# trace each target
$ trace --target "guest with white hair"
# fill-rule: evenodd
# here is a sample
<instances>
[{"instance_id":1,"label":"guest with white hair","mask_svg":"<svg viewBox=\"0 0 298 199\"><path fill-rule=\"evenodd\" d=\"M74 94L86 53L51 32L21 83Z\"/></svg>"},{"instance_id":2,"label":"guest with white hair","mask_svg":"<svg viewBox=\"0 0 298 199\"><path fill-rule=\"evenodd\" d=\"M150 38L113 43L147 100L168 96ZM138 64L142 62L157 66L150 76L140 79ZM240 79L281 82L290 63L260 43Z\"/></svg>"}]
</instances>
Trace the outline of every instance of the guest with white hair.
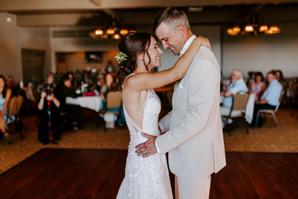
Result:
<instances>
[{"instance_id":1,"label":"guest with white hair","mask_svg":"<svg viewBox=\"0 0 298 199\"><path fill-rule=\"evenodd\" d=\"M227 115L229 112L232 105L232 99L233 95L240 93L244 93L248 92L248 89L246 84L243 78L242 72L238 70L233 70L230 77L231 81L231 82L227 88L228 89L221 94L223 98L223 103L221 107L221 114L223 115Z\"/></svg>"}]
</instances>

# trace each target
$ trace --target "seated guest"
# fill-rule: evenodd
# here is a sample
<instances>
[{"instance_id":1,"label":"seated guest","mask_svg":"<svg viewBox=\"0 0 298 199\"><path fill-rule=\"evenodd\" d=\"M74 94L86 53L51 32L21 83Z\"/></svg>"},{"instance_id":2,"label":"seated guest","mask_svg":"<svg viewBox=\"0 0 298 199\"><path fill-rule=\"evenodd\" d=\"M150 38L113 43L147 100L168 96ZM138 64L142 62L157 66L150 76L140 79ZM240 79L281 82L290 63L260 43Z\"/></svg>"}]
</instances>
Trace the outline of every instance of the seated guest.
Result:
<instances>
[{"instance_id":1,"label":"seated guest","mask_svg":"<svg viewBox=\"0 0 298 199\"><path fill-rule=\"evenodd\" d=\"M96 96L97 94L96 89L96 85L94 84L89 84L87 88L86 92L83 93L83 96Z\"/></svg>"},{"instance_id":2,"label":"seated guest","mask_svg":"<svg viewBox=\"0 0 298 199\"><path fill-rule=\"evenodd\" d=\"M67 114L69 118L68 118L72 124L72 126L74 130L78 130L78 129L82 115L80 106L74 105L66 104L66 98L69 97L74 98L76 97L76 93L74 88L72 86L72 78L67 74L62 77L62 79L61 83L57 88L57 97L60 102L61 111Z\"/></svg>"},{"instance_id":3,"label":"seated guest","mask_svg":"<svg viewBox=\"0 0 298 199\"><path fill-rule=\"evenodd\" d=\"M107 73L106 76L106 84L109 90L111 88L114 82L114 77L112 73Z\"/></svg>"},{"instance_id":4,"label":"seated guest","mask_svg":"<svg viewBox=\"0 0 298 199\"><path fill-rule=\"evenodd\" d=\"M39 141L45 144L49 143L47 142L57 143L58 140L60 140L61 132L60 126L59 109L60 104L59 100L55 97L53 87L47 86L44 91L42 91L40 100L38 104L38 109L40 110L39 115L38 133L38 137Z\"/></svg>"},{"instance_id":5,"label":"seated guest","mask_svg":"<svg viewBox=\"0 0 298 199\"><path fill-rule=\"evenodd\" d=\"M115 68L112 60L108 60L107 63L107 64L105 68L105 73L111 73L115 72Z\"/></svg>"},{"instance_id":6,"label":"seated guest","mask_svg":"<svg viewBox=\"0 0 298 199\"><path fill-rule=\"evenodd\" d=\"M33 83L31 82L29 82L27 86L27 87L24 88L26 99L27 99L31 102L35 102L36 101L34 92L33 89L34 91Z\"/></svg>"},{"instance_id":7,"label":"seated guest","mask_svg":"<svg viewBox=\"0 0 298 199\"><path fill-rule=\"evenodd\" d=\"M5 85L6 83L6 88L10 89L12 93L11 92L11 97L17 95L16 93L17 93L19 88L18 88L16 83L15 78L13 75L9 75L6 79L5 82L6 80Z\"/></svg>"},{"instance_id":8,"label":"seated guest","mask_svg":"<svg viewBox=\"0 0 298 199\"><path fill-rule=\"evenodd\" d=\"M284 91L286 91L288 87L288 83L284 78L283 72L280 70L276 70L276 78L282 86Z\"/></svg>"},{"instance_id":9,"label":"seated guest","mask_svg":"<svg viewBox=\"0 0 298 199\"><path fill-rule=\"evenodd\" d=\"M255 72L251 71L248 72L248 77L246 83L249 87L250 87L250 86L254 81L255 83Z\"/></svg>"},{"instance_id":10,"label":"seated guest","mask_svg":"<svg viewBox=\"0 0 298 199\"><path fill-rule=\"evenodd\" d=\"M11 89L7 88L5 84L6 81L4 76L0 75L0 133L3 134L4 137L7 141L7 143L11 143L10 135L7 132L7 123L9 118L8 117L7 110L8 104L11 98L12 93Z\"/></svg>"},{"instance_id":11,"label":"seated guest","mask_svg":"<svg viewBox=\"0 0 298 199\"><path fill-rule=\"evenodd\" d=\"M57 87L57 96L61 104L61 108L65 108L63 107L66 106L66 97L70 97L75 98L76 96L75 90L73 89L72 85L72 81L71 77L67 74L63 76L60 83Z\"/></svg>"},{"instance_id":12,"label":"seated guest","mask_svg":"<svg viewBox=\"0 0 298 199\"><path fill-rule=\"evenodd\" d=\"M73 88L76 88L77 87L76 82L76 80L74 72L68 72L67 74L71 81L71 84Z\"/></svg>"},{"instance_id":13,"label":"seated guest","mask_svg":"<svg viewBox=\"0 0 298 199\"><path fill-rule=\"evenodd\" d=\"M227 115L232 105L232 99L233 95L240 93L246 93L248 90L246 84L243 79L242 74L239 70L234 70L231 75L231 83L228 85L227 90L222 93L223 99L223 103L221 109L221 113L225 115Z\"/></svg>"},{"instance_id":14,"label":"seated guest","mask_svg":"<svg viewBox=\"0 0 298 199\"><path fill-rule=\"evenodd\" d=\"M103 75L98 75L97 83L96 84L96 88L98 95L104 98L105 100L107 95L108 89L108 85L107 87L105 76Z\"/></svg>"},{"instance_id":15,"label":"seated guest","mask_svg":"<svg viewBox=\"0 0 298 199\"><path fill-rule=\"evenodd\" d=\"M261 121L257 121L259 122L257 125L256 117L259 110L264 109L270 109L272 110L276 108L279 104L280 103L279 100L282 90L282 85L277 81L276 72L277 71L272 70L267 73L267 79L269 83L268 87L267 88L259 101L256 102L254 109L253 120L251 124L253 126L259 126L261 125Z\"/></svg>"},{"instance_id":16,"label":"seated guest","mask_svg":"<svg viewBox=\"0 0 298 199\"><path fill-rule=\"evenodd\" d=\"M256 96L256 100L257 102L260 98L260 97L264 91L266 87L264 80L264 77L262 73L260 72L256 72L258 73L255 73L254 81L251 81L249 86L249 90L250 94L255 94Z\"/></svg>"}]
</instances>

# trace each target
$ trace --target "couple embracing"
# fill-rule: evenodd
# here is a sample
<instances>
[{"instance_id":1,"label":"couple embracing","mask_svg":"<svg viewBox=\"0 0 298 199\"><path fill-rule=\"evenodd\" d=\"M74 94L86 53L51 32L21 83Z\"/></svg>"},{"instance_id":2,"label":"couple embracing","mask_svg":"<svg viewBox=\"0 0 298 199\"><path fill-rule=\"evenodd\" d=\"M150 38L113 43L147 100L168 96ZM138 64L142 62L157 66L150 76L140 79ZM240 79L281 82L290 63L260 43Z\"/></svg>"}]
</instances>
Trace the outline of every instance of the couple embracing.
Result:
<instances>
[{"instance_id":1,"label":"couple embracing","mask_svg":"<svg viewBox=\"0 0 298 199\"><path fill-rule=\"evenodd\" d=\"M117 199L173 199L165 153L168 153L170 171L175 174L175 197L182 199L203 199L209 197L211 174L220 170L226 165L220 113L220 68L216 59L211 50L207 39L193 35L186 14L182 11L171 8L167 8L158 14L153 23L154 36L148 33L130 33L121 40L119 44L120 55L118 59L120 67L119 76L122 87L122 97L125 117L130 134L130 141L124 179L118 192ZM173 96L173 110L158 122L161 105L159 98L153 90L163 86L176 81ZM154 73L150 72L152 69L160 66L160 59L162 52L158 45L157 38L161 41L164 47L169 49L172 53L179 56L177 62L169 69Z\"/></svg>"}]
</instances>

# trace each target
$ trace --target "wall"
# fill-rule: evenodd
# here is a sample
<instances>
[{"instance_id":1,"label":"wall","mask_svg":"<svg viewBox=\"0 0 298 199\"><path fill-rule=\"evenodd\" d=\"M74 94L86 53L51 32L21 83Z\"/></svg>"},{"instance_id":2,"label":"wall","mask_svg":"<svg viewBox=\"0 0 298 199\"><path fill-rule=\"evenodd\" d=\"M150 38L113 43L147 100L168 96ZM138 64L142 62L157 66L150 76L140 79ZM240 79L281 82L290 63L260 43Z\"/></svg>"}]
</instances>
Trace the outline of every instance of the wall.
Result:
<instances>
[{"instance_id":1,"label":"wall","mask_svg":"<svg viewBox=\"0 0 298 199\"><path fill-rule=\"evenodd\" d=\"M57 69L62 69L62 71L73 70L71 71L78 70L84 70L87 68L95 68L100 70L104 67L105 67L108 60L114 60L114 58L117 53L117 51L113 51L103 52L102 57L103 59L101 63L86 63L85 60L85 54L82 50L82 52L71 52L65 53L65 61L66 62L62 63L55 63L60 65L58 66L57 64ZM61 65L61 64L62 64L62 68Z\"/></svg>"},{"instance_id":2,"label":"wall","mask_svg":"<svg viewBox=\"0 0 298 199\"><path fill-rule=\"evenodd\" d=\"M100 68L106 65L107 61L114 58L117 53L118 49L117 45L119 41L111 40L95 40L90 38L62 37L50 37L51 51L51 67L52 71L56 71L57 68L56 63L56 52L65 52L68 54L66 58L69 63L69 69L83 69L88 67L95 68ZM103 56L103 62L100 64L88 64L84 63L84 58L83 51L98 51L105 52ZM73 28L59 27L54 27L49 31L62 31L73 30Z\"/></svg>"},{"instance_id":3,"label":"wall","mask_svg":"<svg viewBox=\"0 0 298 199\"><path fill-rule=\"evenodd\" d=\"M19 31L16 25L16 19L14 15L10 15L5 13L0 13L0 25L1 29L0 34L0 74L2 74L6 76L9 75L13 75L17 78L15 79L20 79L22 74L21 67L21 58L20 45L18 36L17 32ZM12 22L7 22L5 18L10 17L11 21Z\"/></svg>"},{"instance_id":4,"label":"wall","mask_svg":"<svg viewBox=\"0 0 298 199\"><path fill-rule=\"evenodd\" d=\"M45 52L44 68L44 72L45 76L50 70L51 72L51 62L50 45L49 41L50 35L49 28L19 28L19 37L20 47L23 48L46 51Z\"/></svg>"},{"instance_id":5,"label":"wall","mask_svg":"<svg viewBox=\"0 0 298 199\"><path fill-rule=\"evenodd\" d=\"M265 74L267 72L272 69L281 69L284 73L285 77L298 77L298 26L294 23L288 23L286 24L282 24L281 29L281 34L273 36L264 36L231 37L224 33L221 39L221 30L220 26L192 26L193 32L198 35L202 35L207 37L211 40L212 50L222 68L223 76L228 77L233 69L240 69L246 76L248 71L254 70L261 71ZM162 65L166 68L172 65L177 58L167 51L166 50L163 56Z\"/></svg>"},{"instance_id":6,"label":"wall","mask_svg":"<svg viewBox=\"0 0 298 199\"><path fill-rule=\"evenodd\" d=\"M233 69L240 69L246 76L248 71L253 70L261 71L265 74L267 72L272 69L281 69L286 77L291 77L298 76L298 28L297 24L290 24L283 24L281 27L281 34L273 36L260 36L234 37L230 37L225 34L223 45L223 74L226 78L230 74Z\"/></svg>"},{"instance_id":7,"label":"wall","mask_svg":"<svg viewBox=\"0 0 298 199\"><path fill-rule=\"evenodd\" d=\"M4 13L0 13L0 25L1 29L0 34L0 74L9 75L14 75L17 81L22 80L22 68L21 49L24 48L42 50L46 51L45 64L45 72L49 71L50 62L49 39L49 28L24 28L16 26L16 19L15 15ZM8 16L11 20L10 22L6 21Z\"/></svg>"},{"instance_id":8,"label":"wall","mask_svg":"<svg viewBox=\"0 0 298 199\"><path fill-rule=\"evenodd\" d=\"M269 37L265 36L251 37L229 37L225 33L222 42L220 34L221 31L220 26L192 26L193 33L209 37L212 45L212 48L220 64L222 63L223 74L226 78L235 67L246 73L251 70L259 70L265 73L273 68L278 68L284 71L286 77L298 76L298 25L291 23L281 25L282 31L280 35ZM117 41L102 40L98 41L87 38L53 38L50 33L59 28L27 28L17 27L15 16L7 13L0 13L0 73L6 75L13 74L17 80L22 79L22 71L21 48L26 48L42 50L46 50L46 58L45 73L50 70L55 72L56 68L56 52L67 52L98 51L105 51L109 52L108 58L113 58L117 51ZM171 66L177 57L172 56L170 52L165 52L163 56L162 65L166 67ZM83 68L87 66L73 60L75 67ZM9 24L6 20L7 15L11 17L12 20ZM144 27L143 31L149 31L151 27ZM105 64L106 60L102 63Z\"/></svg>"}]
</instances>

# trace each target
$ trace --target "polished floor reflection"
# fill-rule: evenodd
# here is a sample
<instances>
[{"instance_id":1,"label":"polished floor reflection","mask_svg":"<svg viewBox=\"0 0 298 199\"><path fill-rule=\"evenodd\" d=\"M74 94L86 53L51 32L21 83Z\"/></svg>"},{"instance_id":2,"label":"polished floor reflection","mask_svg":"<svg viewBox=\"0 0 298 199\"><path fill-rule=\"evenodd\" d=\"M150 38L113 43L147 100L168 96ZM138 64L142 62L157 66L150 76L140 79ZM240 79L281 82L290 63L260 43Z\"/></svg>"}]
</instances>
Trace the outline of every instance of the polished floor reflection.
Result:
<instances>
[{"instance_id":1,"label":"polished floor reflection","mask_svg":"<svg viewBox=\"0 0 298 199\"><path fill-rule=\"evenodd\" d=\"M68 198L77 199L82 198L95 199L114 199L123 177L124 173L126 154L125 150L74 149L42 149L32 156L6 172L0 175L0 191L2 199L18 198L43 199L51 198L60 199ZM297 184L298 178L298 153L264 153L242 152L227 152L227 166L218 174L213 177L210 196L211 199L223 199L256 198L264 199L297 198L298 196Z\"/></svg>"}]
</instances>

